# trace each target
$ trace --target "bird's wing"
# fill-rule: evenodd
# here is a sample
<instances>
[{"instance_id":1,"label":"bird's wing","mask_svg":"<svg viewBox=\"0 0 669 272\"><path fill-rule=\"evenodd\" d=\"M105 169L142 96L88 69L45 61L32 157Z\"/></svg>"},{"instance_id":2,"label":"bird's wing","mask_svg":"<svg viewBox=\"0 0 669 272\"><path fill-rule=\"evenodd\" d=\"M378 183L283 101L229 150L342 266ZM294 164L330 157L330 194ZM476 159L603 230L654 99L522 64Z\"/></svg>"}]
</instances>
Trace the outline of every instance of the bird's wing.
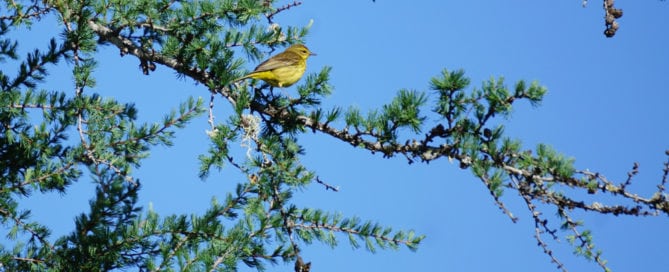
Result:
<instances>
[{"instance_id":1,"label":"bird's wing","mask_svg":"<svg viewBox=\"0 0 669 272\"><path fill-rule=\"evenodd\" d=\"M259 72L272 70L278 68L297 64L300 61L301 57L297 54L293 52L283 52L276 55L258 65L253 72Z\"/></svg>"}]
</instances>

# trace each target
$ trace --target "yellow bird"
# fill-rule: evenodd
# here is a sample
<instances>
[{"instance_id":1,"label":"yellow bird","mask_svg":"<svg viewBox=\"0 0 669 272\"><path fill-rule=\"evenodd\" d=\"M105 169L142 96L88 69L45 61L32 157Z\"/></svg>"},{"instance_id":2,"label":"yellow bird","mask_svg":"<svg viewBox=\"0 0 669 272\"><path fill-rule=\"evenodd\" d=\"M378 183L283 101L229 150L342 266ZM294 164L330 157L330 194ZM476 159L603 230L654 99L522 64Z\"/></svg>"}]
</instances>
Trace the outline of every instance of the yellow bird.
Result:
<instances>
[{"instance_id":1,"label":"yellow bird","mask_svg":"<svg viewBox=\"0 0 669 272\"><path fill-rule=\"evenodd\" d=\"M272 86L281 88L290 86L297 82L303 75L306 69L306 61L308 57L316 55L310 51L307 47L301 44L296 44L291 46L284 51L268 59L257 66L254 71L234 81L237 81L249 78L258 79L262 80Z\"/></svg>"}]
</instances>

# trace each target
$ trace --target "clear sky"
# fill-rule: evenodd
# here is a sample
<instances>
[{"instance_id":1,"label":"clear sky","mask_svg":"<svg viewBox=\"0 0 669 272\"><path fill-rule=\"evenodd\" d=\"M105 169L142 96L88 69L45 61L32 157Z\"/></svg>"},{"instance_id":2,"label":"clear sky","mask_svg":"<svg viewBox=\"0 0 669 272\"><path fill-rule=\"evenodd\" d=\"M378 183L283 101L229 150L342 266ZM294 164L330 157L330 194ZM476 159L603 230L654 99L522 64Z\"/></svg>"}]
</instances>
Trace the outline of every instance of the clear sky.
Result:
<instances>
[{"instance_id":1,"label":"clear sky","mask_svg":"<svg viewBox=\"0 0 669 272\"><path fill-rule=\"evenodd\" d=\"M307 73L316 73L324 66L332 66L331 82L336 88L324 107L355 105L365 112L389 102L400 88L428 91L428 81L445 69L464 69L474 88L491 77L503 76L510 87L518 80L537 80L549 90L542 104L535 108L519 102L512 116L505 120L507 137L522 139L525 148L534 148L537 143L548 143L560 152L575 158L577 168L600 172L616 182L622 182L635 161L641 164L640 172L629 189L648 197L660 180L668 148L669 84L669 3L657 0L616 2L624 11L619 32L611 39L605 38L601 1L591 1L585 9L579 1L365 1L304 1L303 5L277 15L273 20L282 25L305 25L315 20L305 44L319 55L309 60ZM315 184L296 194L295 204L354 215L400 229L412 229L427 236L416 253L404 248L373 253L351 248L343 235L336 249L317 244L302 247L303 257L313 263L311 271L557 271L533 239L534 224L519 196L508 190L502 199L521 220L515 224L495 206L485 186L470 173L444 160L408 165L403 158L386 159L319 133L300 136L307 153L302 161L326 181L341 188L337 194ZM142 203L165 215L173 213L203 213L213 196L222 199L239 179L229 170L213 174L205 181L199 180L197 156L208 148L206 115L179 131L173 147L157 147L134 175L143 181ZM138 61L131 56L119 57L118 49L106 47L101 49L97 93L126 102L136 103L141 121L159 122L165 113L189 96L209 98L206 88L178 78L163 66L150 76L142 76ZM636 218L577 213L594 233L594 239L614 271L662 271L669 268L666 247L669 242L667 217ZM57 194L35 195L22 206L34 209L35 219L54 222L54 238L71 230L75 214L88 210L88 201L93 195L93 185L84 177L65 197ZM558 258L572 271L597 271L599 266L573 255L561 231L562 243L550 243ZM42 42L59 32L52 23L37 24L28 40ZM63 88L71 88L71 65L62 63L63 71L53 73L50 79ZM225 120L229 105L219 98L216 108L218 121ZM291 265L270 266L270 271L293 271ZM547 207L543 212L556 224L555 210ZM246 64L251 70L257 63ZM606 203L610 198L596 200Z\"/></svg>"}]
</instances>

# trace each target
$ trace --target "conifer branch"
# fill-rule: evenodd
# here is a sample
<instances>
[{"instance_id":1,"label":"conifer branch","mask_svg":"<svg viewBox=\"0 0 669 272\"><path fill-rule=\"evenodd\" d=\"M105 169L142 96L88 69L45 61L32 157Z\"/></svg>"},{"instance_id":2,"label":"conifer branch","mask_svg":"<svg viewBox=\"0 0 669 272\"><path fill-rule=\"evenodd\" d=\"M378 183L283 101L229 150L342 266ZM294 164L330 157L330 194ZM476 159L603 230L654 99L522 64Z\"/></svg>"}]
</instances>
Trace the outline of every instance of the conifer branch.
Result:
<instances>
[{"instance_id":1,"label":"conifer branch","mask_svg":"<svg viewBox=\"0 0 669 272\"><path fill-rule=\"evenodd\" d=\"M542 249L545 254L550 258L552 263L556 264L557 268L563 271L563 272L567 272L567 270L563 264L555 255L547 243L543 241L542 237L544 233L548 233L553 240L558 241L560 240L556 234L557 230L548 227L548 220L541 218L542 213L536 209L536 205L532 204L532 199L529 195L525 194L520 194L526 204L529 211L534 221L535 227L535 232L534 236L538 244ZM512 180L516 185L517 183L512 177Z\"/></svg>"},{"instance_id":2,"label":"conifer branch","mask_svg":"<svg viewBox=\"0 0 669 272\"><path fill-rule=\"evenodd\" d=\"M410 248L415 248L420 240L404 239L382 235L379 230L379 226L364 225L356 227L343 227L331 224L314 222L310 222L309 224L301 223L293 223L292 227L308 230L319 230L323 229L348 234L364 237L369 237L373 238L378 242L379 240L390 243L392 245L405 245ZM373 251L373 247L368 249ZM403 237L401 234L399 237Z\"/></svg>"},{"instance_id":3,"label":"conifer branch","mask_svg":"<svg viewBox=\"0 0 669 272\"><path fill-rule=\"evenodd\" d=\"M423 161L428 162L443 157L453 158L458 161L463 168L467 168L472 165L473 157L459 153L455 146L444 143L438 146L427 144L432 138L441 137L439 126L435 127L424 139L409 140L404 144L393 142L370 141L365 139L361 135L374 135L374 133L357 132L352 134L345 130L340 130L321 122L317 122L306 116L302 115L295 118L301 124L316 131L320 131L357 147L363 147L373 152L379 152L389 157L398 154L405 154ZM661 192L650 198L641 197L626 190L622 187L615 185L606 179L603 175L585 170L580 170L575 172L581 174L586 178L599 181L596 186L600 191L616 195L620 195L643 205L650 210L641 210L640 207L633 208L617 205L612 206L590 205L544 191L534 192L535 196L542 195L550 202L560 206L607 213L633 215L656 215L655 209L669 215L669 202L663 197ZM566 177L551 175L536 175L528 170L519 168L500 160L499 167L510 174L519 176L526 180L532 180L536 182L559 182L569 186L579 187L588 190L587 184L574 177ZM281 109L252 103L251 107L256 111L266 114L272 118L284 118L290 116L288 108ZM505 154L505 158L515 158L523 156L523 153ZM498 156L498 154L491 153L484 149L479 149L481 153L490 156Z\"/></svg>"},{"instance_id":4,"label":"conifer branch","mask_svg":"<svg viewBox=\"0 0 669 272\"><path fill-rule=\"evenodd\" d=\"M135 43L131 40L120 35L111 29L101 24L92 21L88 21L88 26L102 38L110 42L119 48L121 52L133 55L142 60L146 60L164 65L171 68L180 73L182 73L200 83L207 85L213 80L212 76L206 71L185 66L184 64L175 59L167 57L154 50L148 51ZM218 87L220 88L210 89L211 92L220 92L228 101L234 105L236 102L233 98L228 87Z\"/></svg>"},{"instance_id":5,"label":"conifer branch","mask_svg":"<svg viewBox=\"0 0 669 272\"><path fill-rule=\"evenodd\" d=\"M0 21L9 20L13 24L28 19L33 19L40 20L42 16L43 16L51 12L53 7L48 4L44 1L33 1L32 5L26 7L24 11L19 8L23 7L19 5L14 1L10 1L9 6L10 4L15 11L15 15L8 15L0 16ZM40 4L45 5L40 7Z\"/></svg>"},{"instance_id":6,"label":"conifer branch","mask_svg":"<svg viewBox=\"0 0 669 272\"><path fill-rule=\"evenodd\" d=\"M320 177L317 176L315 180L316 180L316 182L324 186L326 190L331 190L335 192L339 192L339 188L337 185L336 187L324 182L324 181L321 180Z\"/></svg>"},{"instance_id":7,"label":"conifer branch","mask_svg":"<svg viewBox=\"0 0 669 272\"><path fill-rule=\"evenodd\" d=\"M11 218L14 224L30 234L32 238L36 238L41 244L48 248L52 251L54 251L54 247L47 239L48 233L43 230L39 230L34 228L42 228L34 223L27 223L22 220L19 215L18 217L12 212L3 208L0 208L0 214L4 218Z\"/></svg>"},{"instance_id":8,"label":"conifer branch","mask_svg":"<svg viewBox=\"0 0 669 272\"><path fill-rule=\"evenodd\" d=\"M298 1L293 1L293 3L290 3L278 8L275 10L265 15L267 19L269 24L273 24L273 17L279 13L289 9L293 7L296 7L302 4L302 2Z\"/></svg>"},{"instance_id":9,"label":"conifer branch","mask_svg":"<svg viewBox=\"0 0 669 272\"><path fill-rule=\"evenodd\" d=\"M182 217L178 223L167 220L161 225L173 228L144 233L173 246L157 257L156 242L145 240L153 250L127 253L124 242L140 241L129 239L112 244L83 242L86 247L104 246L121 256L121 263L146 253L162 262L157 270L169 268L173 259L182 259L185 270L205 262L197 255L202 245L212 241L225 243L223 250L212 242L207 261L212 272L232 260L260 267L262 261L296 260L296 270L303 270L298 242L315 238L334 246L334 232L358 237L373 252L373 240L380 247L406 245L413 250L424 237L391 230L369 222L361 223L355 218L343 219L316 211L298 211L290 202L293 190L314 182L336 192L338 188L324 182L299 163L301 148L293 135L309 130L329 135L343 142L387 157L404 156L410 164L416 161L428 163L444 157L473 172L487 188L495 203L514 222L518 221L501 199L503 191L514 190L523 199L534 221L536 242L560 269L567 271L543 239L547 235L557 241L556 231L534 204L539 201L558 208L564 230L571 231L570 239L579 254L594 260L606 271L606 263L595 249L590 233L570 213L576 209L604 214L654 216L669 213L665 190L669 168L668 160L657 193L649 197L639 196L628 190L639 167L636 163L624 183L616 184L597 172L574 169L572 161L542 145L537 147L536 154L521 150L520 144L503 138L503 128L490 125L497 115L509 116L513 103L524 100L537 104L545 92L544 88L519 82L510 93L501 80L490 80L467 95L463 90L469 83L462 72L445 72L430 82L438 100L434 111L440 122L429 128L420 110L425 107L426 95L403 89L392 102L365 117L353 109L345 114L345 125L338 129L339 109L326 113L319 108L321 99L330 92L327 67L317 75L307 77L297 99L264 94L259 88L252 93L229 84L239 74L241 59L235 59L230 47L243 45L250 58L259 57L257 44L273 45L291 43L303 36L307 30L282 29L272 22L276 14L301 5L298 0L272 10L271 1L214 5L173 1L141 7L152 12L116 10L111 2L91 9L83 3L59 3L55 7L35 0L26 10L12 1L15 15L1 16L0 21L34 19L55 10L61 14L67 38L61 47L52 42L47 54L37 51L27 56L19 75L2 88L32 87L46 75L45 64L54 63L64 56L75 63L75 102L85 104L76 109L29 102L8 104L5 108L20 111L34 107L47 111L69 111L68 125L75 126L80 138L74 161L61 159L62 167L52 167L35 177L25 178L19 187L62 175L79 163L90 166L92 174L100 180L97 200L91 204L91 216L82 215L78 232L67 238L85 240L89 232L102 225L117 232L105 239L121 237L124 226L137 214L136 195L139 186L129 173L144 155L141 151L156 143L170 144L171 128L181 126L203 110L197 105L184 106L179 116L169 115L161 125L135 127L133 116L117 105L101 104L82 94L85 88L94 86L93 76L94 58L90 57L100 44L113 44L124 55L136 56L144 73L148 74L160 64L207 87L211 95L208 119L212 144L209 157L203 156L201 176L205 177L210 166L231 165L249 178L237 187L236 195L228 194L224 205L214 204L205 216ZM214 125L214 98L218 93L227 100L236 113L227 124ZM590 194L599 193L617 197L607 205L563 194L558 189L566 187ZM607 36L615 34L622 11L614 8L612 0L604 0ZM241 136L248 149L245 163L236 162L228 152L228 143ZM264 252L269 230L274 230L279 244L271 255ZM4 218L12 218L33 236L41 234L7 210L0 210ZM236 220L241 209L244 213L232 230L223 235L222 220ZM247 21L262 20L263 14L271 26L267 32ZM226 28L231 25L250 26L246 32ZM255 118L264 122L264 130L250 125ZM42 148L53 146L58 141L47 139L43 146L31 146ZM177 10L182 4L189 13L181 17ZM397 132L408 127L415 136ZM1 189L10 192L23 189L11 186ZM21 133L20 124L6 129ZM30 261L39 260L14 256L14 260ZM110 267L121 268L124 264L112 263ZM634 205L614 203L621 199ZM3 48L3 54L11 57L10 51ZM96 110L105 113L91 118ZM358 240L351 238L351 244L357 246ZM420 136L420 131L427 128L428 133ZM60 159L66 156L59 154L52 157Z\"/></svg>"}]
</instances>

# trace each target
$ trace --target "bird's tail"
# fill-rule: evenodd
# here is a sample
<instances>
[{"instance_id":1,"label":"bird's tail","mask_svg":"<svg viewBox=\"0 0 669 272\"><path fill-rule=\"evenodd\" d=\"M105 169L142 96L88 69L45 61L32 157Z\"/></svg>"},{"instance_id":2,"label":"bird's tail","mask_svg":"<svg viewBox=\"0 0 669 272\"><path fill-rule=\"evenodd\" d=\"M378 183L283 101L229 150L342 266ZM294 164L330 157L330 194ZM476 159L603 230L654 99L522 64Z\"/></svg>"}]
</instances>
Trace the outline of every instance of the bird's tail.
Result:
<instances>
[{"instance_id":1,"label":"bird's tail","mask_svg":"<svg viewBox=\"0 0 669 272\"><path fill-rule=\"evenodd\" d=\"M232 82L236 82L246 79L250 78L254 78L255 75L256 77L257 72L253 72L249 73L243 76L232 81Z\"/></svg>"}]
</instances>

